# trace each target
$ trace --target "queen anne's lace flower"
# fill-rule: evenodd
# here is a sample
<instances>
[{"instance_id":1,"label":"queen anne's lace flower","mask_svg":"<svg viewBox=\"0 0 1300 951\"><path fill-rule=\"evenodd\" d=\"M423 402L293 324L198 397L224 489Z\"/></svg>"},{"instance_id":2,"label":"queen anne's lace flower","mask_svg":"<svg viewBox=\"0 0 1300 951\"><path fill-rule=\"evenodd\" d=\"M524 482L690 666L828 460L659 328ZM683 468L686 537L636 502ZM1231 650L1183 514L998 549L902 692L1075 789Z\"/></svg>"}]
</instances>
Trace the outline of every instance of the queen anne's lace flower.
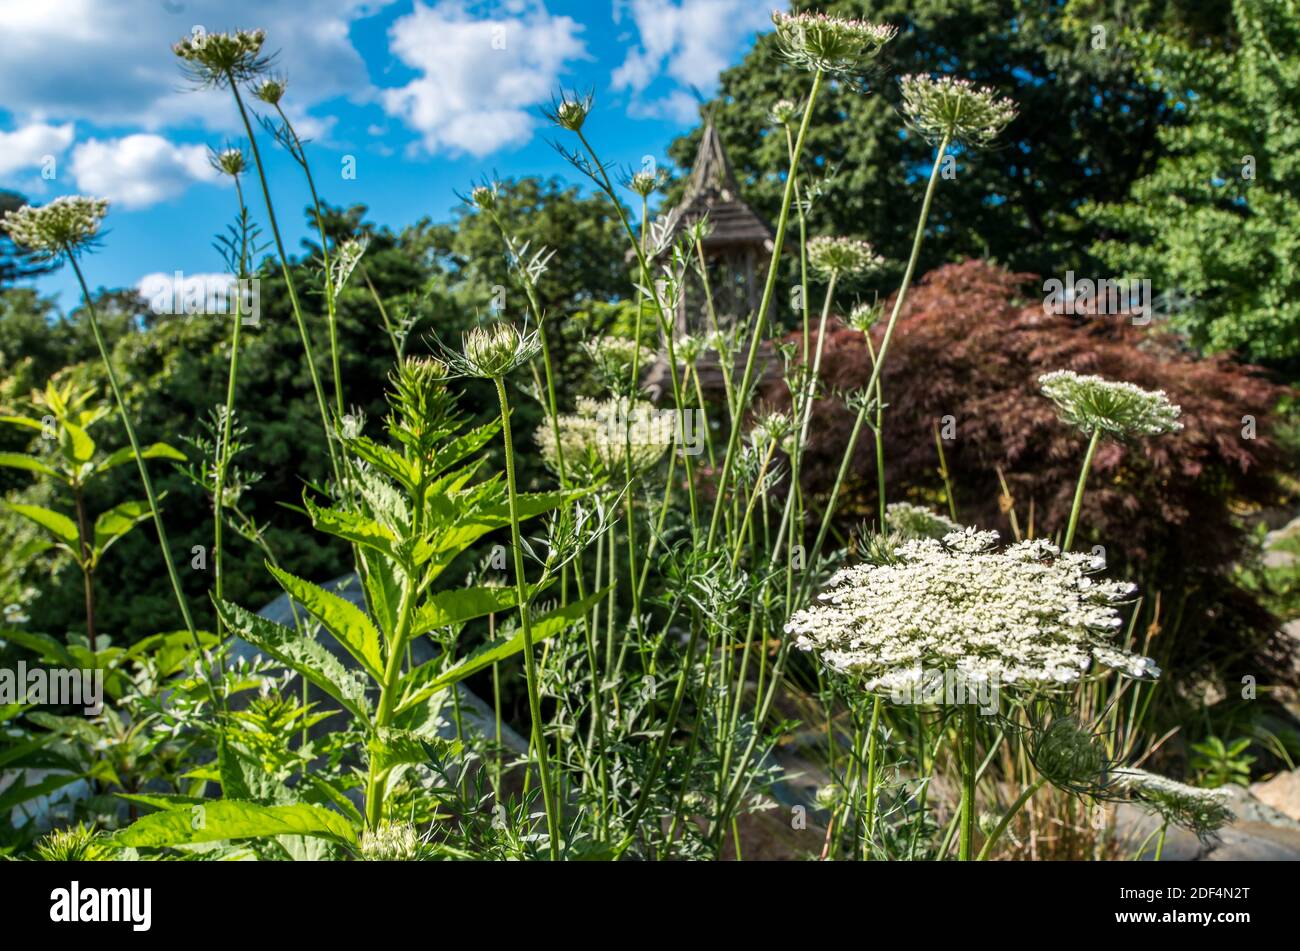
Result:
<instances>
[{"instance_id":1,"label":"queen anne's lace flower","mask_svg":"<svg viewBox=\"0 0 1300 951\"><path fill-rule=\"evenodd\" d=\"M618 477L625 473L628 460L634 473L648 469L657 463L674 440L674 422L671 414L658 412L650 403L617 398L601 401L583 397L578 399L576 413L559 416L554 424L548 421L542 424L534 434L545 464L554 472L559 472L555 429L557 425L567 473L583 478Z\"/></svg>"},{"instance_id":2,"label":"queen anne's lace flower","mask_svg":"<svg viewBox=\"0 0 1300 951\"><path fill-rule=\"evenodd\" d=\"M1129 383L1112 381L1093 375L1081 375L1071 371L1055 371L1040 376L1038 381L1043 393L1057 405L1062 420L1089 433L1097 430L1119 439L1165 434L1181 429L1180 407L1170 403L1164 391L1148 391Z\"/></svg>"},{"instance_id":3,"label":"queen anne's lace flower","mask_svg":"<svg viewBox=\"0 0 1300 951\"><path fill-rule=\"evenodd\" d=\"M840 237L815 237L810 240L807 247L809 262L814 269L828 276L832 274L842 277L864 274L879 268L884 261L867 241Z\"/></svg>"},{"instance_id":4,"label":"queen anne's lace flower","mask_svg":"<svg viewBox=\"0 0 1300 951\"><path fill-rule=\"evenodd\" d=\"M209 150L209 164L220 173L234 177L241 175L246 169L246 158L241 149L234 147L229 147L218 152L214 150Z\"/></svg>"},{"instance_id":5,"label":"queen anne's lace flower","mask_svg":"<svg viewBox=\"0 0 1300 951\"><path fill-rule=\"evenodd\" d=\"M909 540L923 538L941 540L951 533L961 531L962 527L949 518L924 507L905 502L887 504L885 516L885 526L888 531Z\"/></svg>"},{"instance_id":6,"label":"queen anne's lace flower","mask_svg":"<svg viewBox=\"0 0 1300 951\"><path fill-rule=\"evenodd\" d=\"M108 200L75 195L56 198L44 206L37 207L26 205L5 214L3 225L15 242L46 257L51 257L64 252L74 254L93 243L109 205Z\"/></svg>"},{"instance_id":7,"label":"queen anne's lace flower","mask_svg":"<svg viewBox=\"0 0 1300 951\"><path fill-rule=\"evenodd\" d=\"M882 47L898 33L895 27L813 13L787 13L776 11L772 15L778 47L783 55L796 66L813 71L818 70L835 75L852 75L861 73L879 53Z\"/></svg>"},{"instance_id":8,"label":"queen anne's lace flower","mask_svg":"<svg viewBox=\"0 0 1300 951\"><path fill-rule=\"evenodd\" d=\"M1079 679L1095 661L1135 677L1153 677L1160 673L1151 660L1117 648L1112 639L1122 623L1116 605L1134 593L1132 584L1094 581L1095 559L1088 555L1063 552L1046 540L1025 541L996 551L997 533L968 529L948 535L942 543L929 538L903 542L884 563L859 565L837 571L820 597L822 603L795 613L785 628L800 649L818 651L823 662L833 670L861 675L868 691L905 690L920 684L925 670L953 669L969 683L990 681L997 685L1070 683Z\"/></svg>"},{"instance_id":9,"label":"queen anne's lace flower","mask_svg":"<svg viewBox=\"0 0 1300 951\"><path fill-rule=\"evenodd\" d=\"M1113 777L1117 786L1129 790L1139 799L1160 814L1165 821L1189 830L1204 840L1233 818L1229 807L1230 795L1226 789L1208 789L1191 786L1141 769L1124 768L1114 772Z\"/></svg>"},{"instance_id":10,"label":"queen anne's lace flower","mask_svg":"<svg viewBox=\"0 0 1300 951\"><path fill-rule=\"evenodd\" d=\"M883 309L879 302L872 303L860 303L851 310L847 322L850 327L864 334L869 332L878 322L882 314Z\"/></svg>"},{"instance_id":11,"label":"queen anne's lace flower","mask_svg":"<svg viewBox=\"0 0 1300 951\"><path fill-rule=\"evenodd\" d=\"M604 336L582 344L582 348L592 360L601 379L607 386L620 388L625 385L634 365L640 370L648 368L654 359L654 352L627 338L611 336Z\"/></svg>"},{"instance_id":12,"label":"queen anne's lace flower","mask_svg":"<svg viewBox=\"0 0 1300 951\"><path fill-rule=\"evenodd\" d=\"M782 127L793 124L800 114L800 107L790 99L782 99L774 103L769 113L769 121L774 125Z\"/></svg>"},{"instance_id":13,"label":"queen anne's lace flower","mask_svg":"<svg viewBox=\"0 0 1300 951\"><path fill-rule=\"evenodd\" d=\"M175 55L181 59L192 78L201 85L224 87L233 79L237 83L249 81L264 71L270 63L269 57L262 56L261 52L266 35L264 30L256 29L222 33L196 33L183 38L172 47Z\"/></svg>"},{"instance_id":14,"label":"queen anne's lace flower","mask_svg":"<svg viewBox=\"0 0 1300 951\"><path fill-rule=\"evenodd\" d=\"M911 125L927 140L936 145L946 138L973 148L981 148L990 145L1018 113L1014 104L986 87L978 87L966 80L947 76L935 78L921 74L902 77L900 81L903 97L903 109Z\"/></svg>"}]
</instances>

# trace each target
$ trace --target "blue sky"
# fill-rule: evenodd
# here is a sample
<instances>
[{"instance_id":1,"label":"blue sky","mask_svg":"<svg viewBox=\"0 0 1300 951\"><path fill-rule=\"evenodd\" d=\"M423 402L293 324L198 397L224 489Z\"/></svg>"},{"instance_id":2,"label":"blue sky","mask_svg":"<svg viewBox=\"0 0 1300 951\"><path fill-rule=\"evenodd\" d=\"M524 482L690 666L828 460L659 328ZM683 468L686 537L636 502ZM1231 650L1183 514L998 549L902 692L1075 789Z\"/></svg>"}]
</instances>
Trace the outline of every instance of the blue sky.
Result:
<instances>
[{"instance_id":1,"label":"blue sky","mask_svg":"<svg viewBox=\"0 0 1300 951\"><path fill-rule=\"evenodd\" d=\"M459 192L484 176L559 175L577 177L547 143L557 133L537 114L559 87L594 89L597 103L588 130L604 159L639 167L648 154L662 162L672 137L697 123L694 88L711 95L720 70L740 60L768 23L772 4L750 0L498 0L475 4L458 0L6 0L0 6L0 31L6 47L0 70L0 187L21 192L36 204L69 192L99 195L112 200L104 245L85 265L91 286L136 286L150 274L202 275L223 269L211 239L233 217L234 192L208 166L206 148L244 140L229 92L188 90L169 45L187 33L262 26L290 87L283 104L305 139L323 200L339 205L367 204L370 219L397 229L426 215L440 221L450 217ZM295 250L306 231L300 211L309 199L298 169L264 136L261 143L286 240ZM74 278L64 269L35 283L66 309L77 300ZM355 179L344 178L345 163L355 165Z\"/></svg>"}]
</instances>

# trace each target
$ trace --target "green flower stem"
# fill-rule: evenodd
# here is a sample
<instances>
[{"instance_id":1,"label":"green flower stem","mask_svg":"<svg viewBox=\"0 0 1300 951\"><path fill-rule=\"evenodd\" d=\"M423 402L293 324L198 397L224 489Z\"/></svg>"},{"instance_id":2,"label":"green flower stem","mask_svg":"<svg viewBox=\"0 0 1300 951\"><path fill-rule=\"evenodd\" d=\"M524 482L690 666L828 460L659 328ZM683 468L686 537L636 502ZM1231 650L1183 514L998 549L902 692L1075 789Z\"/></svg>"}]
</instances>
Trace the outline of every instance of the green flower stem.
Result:
<instances>
[{"instance_id":1,"label":"green flower stem","mask_svg":"<svg viewBox=\"0 0 1300 951\"><path fill-rule=\"evenodd\" d=\"M961 861L970 861L974 834L976 805L975 794L978 766L976 762L976 748L977 714L973 705L966 705L962 711L961 723L958 729L958 738L962 785L961 789L959 855Z\"/></svg>"},{"instance_id":2,"label":"green flower stem","mask_svg":"<svg viewBox=\"0 0 1300 951\"><path fill-rule=\"evenodd\" d=\"M201 644L186 598L183 593L155 491L122 393L85 279L74 254L68 251L65 256L73 268L83 294L91 327L138 469L148 501L172 588L193 647L205 673L205 681L210 698L215 705L219 702L213 682L211 670Z\"/></svg>"},{"instance_id":3,"label":"green flower stem","mask_svg":"<svg viewBox=\"0 0 1300 951\"><path fill-rule=\"evenodd\" d=\"M1086 483L1096 450L1099 444L1102 431L1098 428L1093 431L1079 476L1074 497L1066 535L1062 547L1062 551L1069 551L1073 543L1085 490Z\"/></svg>"},{"instance_id":4,"label":"green flower stem","mask_svg":"<svg viewBox=\"0 0 1300 951\"><path fill-rule=\"evenodd\" d=\"M882 702L879 696L874 696L870 725L868 729L868 752L867 756L865 825L863 850L865 859L869 859L871 843L874 837L875 817L877 801L877 776L878 730Z\"/></svg>"},{"instance_id":5,"label":"green flower stem","mask_svg":"<svg viewBox=\"0 0 1300 951\"><path fill-rule=\"evenodd\" d=\"M236 292L226 396L214 484L214 595L219 602L223 599L224 587L223 557L224 553L223 539L226 478L230 462L235 398L239 361L240 334L242 323L242 296ZM247 276L247 236L242 237L239 265L241 278ZM234 180L242 222L246 216L246 209L241 183L236 175ZM218 613L217 632L219 638L223 630L223 621Z\"/></svg>"},{"instance_id":6,"label":"green flower stem","mask_svg":"<svg viewBox=\"0 0 1300 951\"><path fill-rule=\"evenodd\" d=\"M814 105L823 80L823 72L817 70L804 110L791 161L791 171L786 180L768 274L755 322L744 372L737 397L737 413L742 412L754 382L758 351L761 346L780 268L782 253L796 179L794 172L804 145ZM726 492L740 441L740 426L732 425L716 492L716 501L705 547L711 546L716 535L720 516L726 504Z\"/></svg>"},{"instance_id":7,"label":"green flower stem","mask_svg":"<svg viewBox=\"0 0 1300 951\"><path fill-rule=\"evenodd\" d=\"M503 377L493 377L500 405L505 456L515 581L523 644L527 690L531 719L532 744L536 754L547 822L550 853L552 860L560 859L559 824L550 777L547 748L543 727L525 577L519 526L515 466L509 404Z\"/></svg>"},{"instance_id":8,"label":"green flower stem","mask_svg":"<svg viewBox=\"0 0 1300 951\"><path fill-rule=\"evenodd\" d=\"M250 145L258 171L259 179L283 275L304 350L307 366L316 397L336 483L342 484L342 477L335 448L335 440L329 418L327 403L317 369L307 327L289 265L289 261L278 225L260 151L241 95L234 77L230 75L229 81Z\"/></svg>"},{"instance_id":9,"label":"green flower stem","mask_svg":"<svg viewBox=\"0 0 1300 951\"><path fill-rule=\"evenodd\" d=\"M324 294L326 305L337 414L340 418L344 415L344 401L341 377L337 330L337 306L330 267L329 247L316 186L300 138L277 101L275 108L293 141L295 157L303 169L312 200L314 216L321 243L322 259L324 274Z\"/></svg>"},{"instance_id":10,"label":"green flower stem","mask_svg":"<svg viewBox=\"0 0 1300 951\"><path fill-rule=\"evenodd\" d=\"M376 732L390 726L396 702L402 670L405 644L410 635L416 606L416 583L409 579L403 582L397 612L397 622L384 671L379 703L374 723ZM366 819L371 830L377 827L382 817L386 781L388 773L379 769L372 754L369 768L366 798Z\"/></svg>"},{"instance_id":11,"label":"green flower stem","mask_svg":"<svg viewBox=\"0 0 1300 951\"><path fill-rule=\"evenodd\" d=\"M981 849L977 857L976 861L985 861L996 843L1019 811L1046 782L1045 778L1041 777L1025 789L1010 807L993 830Z\"/></svg>"},{"instance_id":12,"label":"green flower stem","mask_svg":"<svg viewBox=\"0 0 1300 951\"><path fill-rule=\"evenodd\" d=\"M792 462L792 483L798 485L802 458L806 446L812 406L816 398L816 389L826 336L826 328L837 278L837 274L831 273L818 325L818 339L809 377L799 404L797 415L798 424ZM793 487L787 495L777 536L777 542L772 553L772 565L779 557L786 527L791 521L798 493L793 491Z\"/></svg>"},{"instance_id":13,"label":"green flower stem","mask_svg":"<svg viewBox=\"0 0 1300 951\"><path fill-rule=\"evenodd\" d=\"M872 374L864 389L867 394L873 392L880 377L892 336L913 278L925 232L925 228L949 139L945 136L938 147L925 193L907 266L872 370ZM857 426L853 437L846 447L834 488L823 515L816 540L807 560L808 565L814 564L824 544L836 506L839 488L847 471L856 443ZM810 583L812 572L806 572L800 587L798 600L802 601ZM865 402L859 416L866 414Z\"/></svg>"}]
</instances>

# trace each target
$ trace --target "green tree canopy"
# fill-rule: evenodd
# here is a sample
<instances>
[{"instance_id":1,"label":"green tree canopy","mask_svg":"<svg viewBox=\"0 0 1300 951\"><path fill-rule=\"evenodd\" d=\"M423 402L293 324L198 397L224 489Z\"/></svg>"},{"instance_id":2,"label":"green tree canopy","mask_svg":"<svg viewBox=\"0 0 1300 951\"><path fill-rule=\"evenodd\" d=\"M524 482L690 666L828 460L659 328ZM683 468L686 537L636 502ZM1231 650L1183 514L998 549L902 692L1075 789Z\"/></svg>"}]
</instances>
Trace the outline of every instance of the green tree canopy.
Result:
<instances>
[{"instance_id":1,"label":"green tree canopy","mask_svg":"<svg viewBox=\"0 0 1300 951\"><path fill-rule=\"evenodd\" d=\"M1154 289L1174 296L1174 322L1199 346L1212 350L1232 349L1259 361L1300 361L1300 278L1294 270L1300 247L1300 125L1300 5L1294 0L1235 0L1233 7L1239 44L1232 52L1210 51L1161 34L1132 35L1128 40L1143 51L1142 73L1185 121L1158 131L1163 154L1153 170L1134 183L1126 200L1093 204L1083 209L1084 218L1106 230L1092 249L1110 267L1152 280Z\"/></svg>"}]
</instances>

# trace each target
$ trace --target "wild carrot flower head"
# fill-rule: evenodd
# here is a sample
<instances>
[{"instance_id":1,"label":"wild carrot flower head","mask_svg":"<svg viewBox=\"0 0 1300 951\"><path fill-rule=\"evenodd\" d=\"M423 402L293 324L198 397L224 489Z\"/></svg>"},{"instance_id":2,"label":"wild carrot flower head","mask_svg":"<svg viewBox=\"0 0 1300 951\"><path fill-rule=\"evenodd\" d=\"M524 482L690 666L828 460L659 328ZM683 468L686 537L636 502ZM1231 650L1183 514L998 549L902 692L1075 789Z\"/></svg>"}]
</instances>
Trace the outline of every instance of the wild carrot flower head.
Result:
<instances>
[{"instance_id":1,"label":"wild carrot flower head","mask_svg":"<svg viewBox=\"0 0 1300 951\"><path fill-rule=\"evenodd\" d=\"M234 147L229 147L220 151L209 150L209 162L212 167L219 172L234 178L242 174L246 169L246 158L241 149Z\"/></svg>"},{"instance_id":2,"label":"wild carrot flower head","mask_svg":"<svg viewBox=\"0 0 1300 951\"><path fill-rule=\"evenodd\" d=\"M461 354L453 356L452 363L454 368L465 375L483 378L500 378L533 358L540 348L537 332L522 332L509 322L499 321L487 326L475 327L463 336Z\"/></svg>"},{"instance_id":3,"label":"wild carrot flower head","mask_svg":"<svg viewBox=\"0 0 1300 951\"><path fill-rule=\"evenodd\" d=\"M204 86L224 87L232 81L239 83L250 81L266 70L271 59L261 54L266 32L260 29L222 33L198 33L184 37L172 47L174 52L182 61L186 71L197 84Z\"/></svg>"},{"instance_id":4,"label":"wild carrot flower head","mask_svg":"<svg viewBox=\"0 0 1300 951\"><path fill-rule=\"evenodd\" d=\"M1128 790L1159 814L1166 821L1195 833L1199 838L1206 839L1233 818L1229 807L1230 795L1226 789L1206 789L1184 784L1160 775L1137 769L1125 768L1113 773L1117 786Z\"/></svg>"},{"instance_id":5,"label":"wild carrot flower head","mask_svg":"<svg viewBox=\"0 0 1300 951\"><path fill-rule=\"evenodd\" d=\"M896 27L814 13L786 13L776 10L772 15L778 46L783 56L798 67L812 71L821 71L838 76L850 76L862 73L876 57L883 46L897 34Z\"/></svg>"},{"instance_id":6,"label":"wild carrot flower head","mask_svg":"<svg viewBox=\"0 0 1300 951\"><path fill-rule=\"evenodd\" d=\"M950 534L962 531L962 527L947 517L921 506L906 502L888 503L885 515L885 526L888 531L899 536L905 540L928 538L940 541Z\"/></svg>"},{"instance_id":7,"label":"wild carrot flower head","mask_svg":"<svg viewBox=\"0 0 1300 951\"><path fill-rule=\"evenodd\" d=\"M868 333L878 322L882 314L883 308L879 301L868 304L864 302L853 307L848 317L848 326L864 334Z\"/></svg>"},{"instance_id":8,"label":"wild carrot flower head","mask_svg":"<svg viewBox=\"0 0 1300 951\"><path fill-rule=\"evenodd\" d=\"M632 175L628 182L628 187L636 194L645 199L661 185L661 178L658 174L642 170Z\"/></svg>"},{"instance_id":9,"label":"wild carrot flower head","mask_svg":"<svg viewBox=\"0 0 1300 951\"><path fill-rule=\"evenodd\" d=\"M563 449L567 473L585 478L622 477L629 462L633 472L642 472L659 462L675 437L672 414L661 414L648 402L619 397L601 401L580 397L574 413L559 416L554 423L544 422L536 431L535 438L545 463L553 471L558 472L559 447ZM559 430L558 448L555 430Z\"/></svg>"},{"instance_id":10,"label":"wild carrot flower head","mask_svg":"<svg viewBox=\"0 0 1300 951\"><path fill-rule=\"evenodd\" d=\"M256 99L273 106L278 105L287 89L287 79L282 76L265 77L251 88Z\"/></svg>"},{"instance_id":11,"label":"wild carrot flower head","mask_svg":"<svg viewBox=\"0 0 1300 951\"><path fill-rule=\"evenodd\" d=\"M26 205L5 215L3 225L15 242L45 257L52 257L62 253L74 255L93 244L109 205L108 200L76 195L59 197L40 207Z\"/></svg>"},{"instance_id":12,"label":"wild carrot flower head","mask_svg":"<svg viewBox=\"0 0 1300 951\"><path fill-rule=\"evenodd\" d=\"M1029 751L1031 760L1040 774L1057 787L1072 790L1094 789L1101 784L1108 762L1105 753L1092 733L1083 727L1075 717L1056 717L1042 730L1034 735Z\"/></svg>"},{"instance_id":13,"label":"wild carrot flower head","mask_svg":"<svg viewBox=\"0 0 1300 951\"><path fill-rule=\"evenodd\" d=\"M470 194L470 200L477 208L483 211L492 211L497 207L499 192L496 183L479 185L473 188Z\"/></svg>"},{"instance_id":14,"label":"wild carrot flower head","mask_svg":"<svg viewBox=\"0 0 1300 951\"><path fill-rule=\"evenodd\" d=\"M793 422L788 414L778 411L771 411L760 414L756 419L749 433L750 442L756 449L765 450L773 443L780 445L793 430Z\"/></svg>"},{"instance_id":15,"label":"wild carrot flower head","mask_svg":"<svg viewBox=\"0 0 1300 951\"><path fill-rule=\"evenodd\" d=\"M773 125L781 127L793 124L800 115L800 107L790 99L782 99L774 103L769 113L769 120Z\"/></svg>"},{"instance_id":16,"label":"wild carrot flower head","mask_svg":"<svg viewBox=\"0 0 1300 951\"><path fill-rule=\"evenodd\" d=\"M655 357L654 352L627 338L612 336L603 336L581 344L582 348L595 365L597 375L605 386L620 389L626 384L635 364L639 372L648 369Z\"/></svg>"},{"instance_id":17,"label":"wild carrot flower head","mask_svg":"<svg viewBox=\"0 0 1300 951\"><path fill-rule=\"evenodd\" d=\"M570 94L566 93L553 103L551 109L545 113L551 121L568 131L579 132L592 108L593 102L593 95L589 93L585 95Z\"/></svg>"},{"instance_id":18,"label":"wild carrot flower head","mask_svg":"<svg viewBox=\"0 0 1300 951\"><path fill-rule=\"evenodd\" d=\"M937 145L945 138L972 148L980 148L989 146L1017 115L1016 106L1008 99L1000 97L991 89L974 85L967 80L946 76L936 78L921 74L904 76L900 81L903 98L903 110L909 122L927 141Z\"/></svg>"},{"instance_id":19,"label":"wild carrot flower head","mask_svg":"<svg viewBox=\"0 0 1300 951\"><path fill-rule=\"evenodd\" d=\"M706 350L703 338L688 334L678 336L674 342L674 354L678 362L689 366L694 364Z\"/></svg>"},{"instance_id":20,"label":"wild carrot flower head","mask_svg":"<svg viewBox=\"0 0 1300 951\"><path fill-rule=\"evenodd\" d=\"M840 237L815 237L808 241L808 259L813 268L827 276L835 275L839 277L859 276L879 268L884 261L867 241Z\"/></svg>"},{"instance_id":21,"label":"wild carrot flower head","mask_svg":"<svg viewBox=\"0 0 1300 951\"><path fill-rule=\"evenodd\" d=\"M1132 584L1094 581L1095 561L1089 554L1065 553L1045 540L1026 541L996 550L997 533L969 529L948 534L942 542L927 538L903 542L877 563L865 563L837 571L815 605L794 614L785 627L800 649L818 651L822 662L833 670L860 676L867 691L916 687L930 671L953 670L969 683L1045 685L1077 682L1095 661L1137 678L1159 675L1153 662L1115 646L1113 637L1123 624L1116 606L1134 593Z\"/></svg>"},{"instance_id":22,"label":"wild carrot flower head","mask_svg":"<svg viewBox=\"0 0 1300 951\"><path fill-rule=\"evenodd\" d=\"M1056 404L1062 420L1089 433L1099 429L1107 435L1120 439L1158 435L1179 430L1184 425L1179 421L1180 407L1170 403L1164 391L1148 391L1129 383L1112 381L1093 375L1081 375L1071 371L1054 371L1040 376L1038 381L1043 393Z\"/></svg>"}]
</instances>

